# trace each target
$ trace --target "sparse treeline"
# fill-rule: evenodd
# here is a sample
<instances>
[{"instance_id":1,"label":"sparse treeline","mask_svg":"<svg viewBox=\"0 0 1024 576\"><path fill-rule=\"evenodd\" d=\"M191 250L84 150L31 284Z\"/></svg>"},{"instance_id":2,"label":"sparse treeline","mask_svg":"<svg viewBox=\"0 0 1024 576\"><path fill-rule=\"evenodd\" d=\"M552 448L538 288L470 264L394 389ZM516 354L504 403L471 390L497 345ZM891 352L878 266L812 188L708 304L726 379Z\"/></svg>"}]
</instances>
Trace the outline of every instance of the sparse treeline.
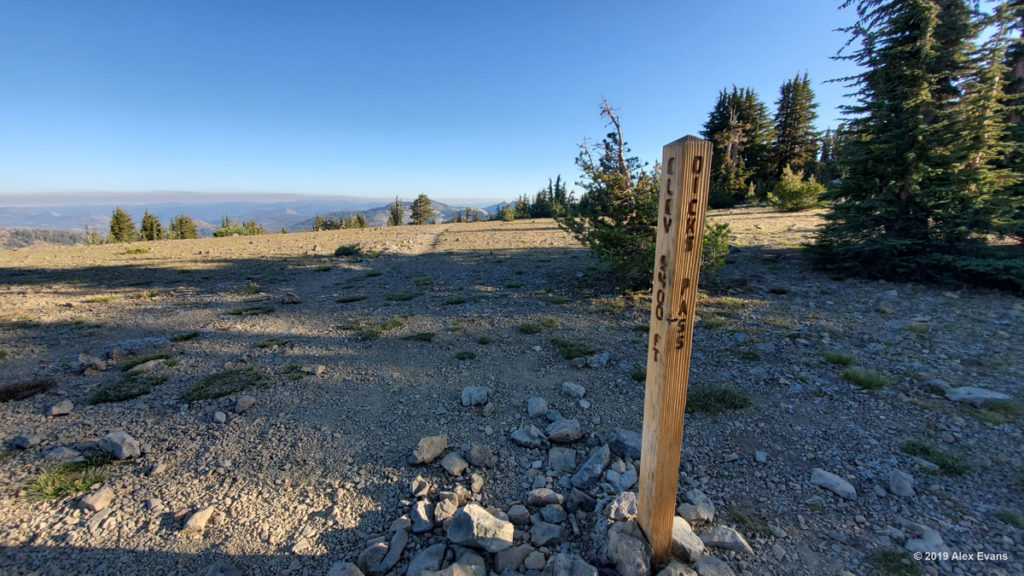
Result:
<instances>
[{"instance_id":1,"label":"sparse treeline","mask_svg":"<svg viewBox=\"0 0 1024 576\"><path fill-rule=\"evenodd\" d=\"M315 217L313 230L316 231L345 229L358 228L368 228L368 223L366 218L361 212L354 216L338 218L328 217L317 215Z\"/></svg>"},{"instance_id":2,"label":"sparse treeline","mask_svg":"<svg viewBox=\"0 0 1024 576\"><path fill-rule=\"evenodd\" d=\"M795 205L779 202L772 192L781 185L789 193L803 193L806 197L799 207L811 206L825 189L816 183L818 179L832 180L819 158L823 156L821 148L834 146L835 139L830 131L825 139L814 128L817 105L808 75L804 73L782 83L774 117L752 88L740 88L733 86L731 90L722 89L701 133L703 137L713 142L714 147L710 201L712 208L730 207L740 202L752 200L771 201L785 209L795 209Z\"/></svg>"},{"instance_id":3,"label":"sparse treeline","mask_svg":"<svg viewBox=\"0 0 1024 576\"><path fill-rule=\"evenodd\" d=\"M184 214L180 214L171 219L166 229L157 217L146 210L138 229L130 215L118 206L111 216L108 235L104 238L98 230L85 228L86 243L93 244L159 240L168 239L194 239L198 237L198 228L196 222L190 217ZM264 226L252 220L243 222L223 216L220 228L212 234L216 237L236 235L256 235L265 234Z\"/></svg>"},{"instance_id":4,"label":"sparse treeline","mask_svg":"<svg viewBox=\"0 0 1024 576\"><path fill-rule=\"evenodd\" d=\"M568 190L559 174L553 182L550 178L546 188L541 188L532 199L527 195L522 195L514 202L503 206L491 219L510 221L518 219L562 217L575 212L578 206L573 193Z\"/></svg>"}]
</instances>

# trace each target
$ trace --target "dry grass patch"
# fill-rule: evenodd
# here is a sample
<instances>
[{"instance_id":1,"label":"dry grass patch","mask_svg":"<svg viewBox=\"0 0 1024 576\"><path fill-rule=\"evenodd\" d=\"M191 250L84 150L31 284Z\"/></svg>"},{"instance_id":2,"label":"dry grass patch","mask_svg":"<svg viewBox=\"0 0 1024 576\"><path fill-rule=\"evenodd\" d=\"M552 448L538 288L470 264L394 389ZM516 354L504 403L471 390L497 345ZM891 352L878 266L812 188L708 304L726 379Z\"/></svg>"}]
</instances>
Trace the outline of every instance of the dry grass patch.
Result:
<instances>
[{"instance_id":1,"label":"dry grass patch","mask_svg":"<svg viewBox=\"0 0 1024 576\"><path fill-rule=\"evenodd\" d=\"M183 401L190 402L201 400L218 398L241 391L256 385L262 381L263 376L251 368L234 368L210 375L204 378L182 396Z\"/></svg>"}]
</instances>

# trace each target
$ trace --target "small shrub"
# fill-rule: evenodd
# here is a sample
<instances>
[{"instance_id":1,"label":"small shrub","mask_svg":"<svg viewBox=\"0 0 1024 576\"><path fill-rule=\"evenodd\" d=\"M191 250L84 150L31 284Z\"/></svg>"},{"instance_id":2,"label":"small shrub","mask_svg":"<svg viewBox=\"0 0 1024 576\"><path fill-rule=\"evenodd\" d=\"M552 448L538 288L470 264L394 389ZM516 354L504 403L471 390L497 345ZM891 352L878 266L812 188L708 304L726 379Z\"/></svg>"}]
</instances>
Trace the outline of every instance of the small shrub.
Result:
<instances>
[{"instance_id":1,"label":"small shrub","mask_svg":"<svg viewBox=\"0 0 1024 576\"><path fill-rule=\"evenodd\" d=\"M932 444L919 441L908 441L901 444L900 449L906 454L919 457L932 463L939 467L941 473L948 475L958 476L963 474L970 470L970 466L964 462L962 458L951 455L940 450Z\"/></svg>"},{"instance_id":2,"label":"small shrub","mask_svg":"<svg viewBox=\"0 0 1024 576\"><path fill-rule=\"evenodd\" d=\"M913 559L908 551L898 548L879 548L872 552L868 560L877 567L871 576L918 576L922 575L921 562Z\"/></svg>"},{"instance_id":3,"label":"small shrub","mask_svg":"<svg viewBox=\"0 0 1024 576\"><path fill-rule=\"evenodd\" d=\"M476 358L476 354L471 351L461 351L456 354L456 359L461 360L471 360Z\"/></svg>"},{"instance_id":4,"label":"small shrub","mask_svg":"<svg viewBox=\"0 0 1024 576\"><path fill-rule=\"evenodd\" d=\"M367 278L377 277L382 275L382 272L376 270L372 270L368 272L367 272L365 276Z\"/></svg>"},{"instance_id":5,"label":"small shrub","mask_svg":"<svg viewBox=\"0 0 1024 576\"><path fill-rule=\"evenodd\" d=\"M380 338L381 332L379 328L373 328L369 329L365 329L358 331L357 338L362 341L374 341Z\"/></svg>"},{"instance_id":6,"label":"small shrub","mask_svg":"<svg viewBox=\"0 0 1024 576\"><path fill-rule=\"evenodd\" d=\"M635 364L631 370L630 375L633 380L640 382L646 381L647 373L646 367L640 364Z\"/></svg>"},{"instance_id":7,"label":"small shrub","mask_svg":"<svg viewBox=\"0 0 1024 576\"><path fill-rule=\"evenodd\" d=\"M543 331L543 327L539 324L535 323L524 323L519 326L519 331L524 334L532 335L541 333Z\"/></svg>"},{"instance_id":8,"label":"small shrub","mask_svg":"<svg viewBox=\"0 0 1024 576\"><path fill-rule=\"evenodd\" d=\"M249 284L249 285L233 290L232 293L238 295L253 295L260 294L262 290L259 285L255 284Z\"/></svg>"},{"instance_id":9,"label":"small shrub","mask_svg":"<svg viewBox=\"0 0 1024 576\"><path fill-rule=\"evenodd\" d=\"M843 378L863 389L872 390L879 390L891 384L890 380L884 375L873 371L853 368L849 368L843 372Z\"/></svg>"},{"instance_id":10,"label":"small shrub","mask_svg":"<svg viewBox=\"0 0 1024 576\"><path fill-rule=\"evenodd\" d=\"M397 318L391 318L384 322L381 326L381 330L390 330L404 326L404 320Z\"/></svg>"},{"instance_id":11,"label":"small shrub","mask_svg":"<svg viewBox=\"0 0 1024 576\"><path fill-rule=\"evenodd\" d=\"M193 340L199 336L199 332L191 332L174 336L169 340L174 343L178 343Z\"/></svg>"},{"instance_id":12,"label":"small shrub","mask_svg":"<svg viewBox=\"0 0 1024 576\"><path fill-rule=\"evenodd\" d=\"M351 331L352 330L358 330L362 328L362 321L357 319L353 320L349 320L342 324L338 326L339 329Z\"/></svg>"},{"instance_id":13,"label":"small shrub","mask_svg":"<svg viewBox=\"0 0 1024 576\"><path fill-rule=\"evenodd\" d=\"M420 332L405 337L404 339L408 340L424 342L432 342L436 335L436 332Z\"/></svg>"},{"instance_id":14,"label":"small shrub","mask_svg":"<svg viewBox=\"0 0 1024 576\"><path fill-rule=\"evenodd\" d=\"M117 382L100 387L92 393L89 399L89 404L114 403L132 399L142 396L151 392L153 387L161 384L168 380L166 376L158 374L127 373Z\"/></svg>"},{"instance_id":15,"label":"small shrub","mask_svg":"<svg viewBox=\"0 0 1024 576\"><path fill-rule=\"evenodd\" d=\"M579 357L594 355L597 351L594 347L582 341L554 338L551 341L560 354L564 359L569 360Z\"/></svg>"},{"instance_id":16,"label":"small shrub","mask_svg":"<svg viewBox=\"0 0 1024 576\"><path fill-rule=\"evenodd\" d=\"M1007 508L1002 508L994 514L995 518L1006 524L1017 528L1024 529L1024 517L1019 510Z\"/></svg>"},{"instance_id":17,"label":"small shrub","mask_svg":"<svg viewBox=\"0 0 1024 576\"><path fill-rule=\"evenodd\" d=\"M126 254L145 254L150 252L149 248L141 247L134 248L130 248L126 250Z\"/></svg>"},{"instance_id":18,"label":"small shrub","mask_svg":"<svg viewBox=\"0 0 1024 576\"><path fill-rule=\"evenodd\" d=\"M361 301L366 299L366 296L355 295L347 296L336 299L336 303L351 303Z\"/></svg>"},{"instance_id":19,"label":"small shrub","mask_svg":"<svg viewBox=\"0 0 1024 576\"><path fill-rule=\"evenodd\" d=\"M804 180L802 171L794 173L787 165L783 170L781 180L776 183L768 196L768 200L777 210L785 212L801 211L813 207L825 192L825 187L816 181L813 175Z\"/></svg>"},{"instance_id":20,"label":"small shrub","mask_svg":"<svg viewBox=\"0 0 1024 576\"><path fill-rule=\"evenodd\" d=\"M477 343L481 345L488 345L492 343L493 339L487 336L482 336L477 339Z\"/></svg>"},{"instance_id":21,"label":"small shrub","mask_svg":"<svg viewBox=\"0 0 1024 576\"><path fill-rule=\"evenodd\" d=\"M118 297L109 295L107 296L97 296L89 298L84 301L87 303L107 303L113 301Z\"/></svg>"},{"instance_id":22,"label":"small shrub","mask_svg":"<svg viewBox=\"0 0 1024 576\"><path fill-rule=\"evenodd\" d=\"M236 368L209 375L197 383L181 397L184 402L218 398L244 390L259 383L264 378L255 369L248 368Z\"/></svg>"},{"instance_id":23,"label":"small shrub","mask_svg":"<svg viewBox=\"0 0 1024 576\"><path fill-rule=\"evenodd\" d=\"M289 345L289 341L283 339L277 338L270 338L262 341L257 344L257 348L264 349Z\"/></svg>"},{"instance_id":24,"label":"small shrub","mask_svg":"<svg viewBox=\"0 0 1024 576\"><path fill-rule=\"evenodd\" d=\"M632 329L633 331L646 334L649 333L650 327L651 326L647 323L636 324Z\"/></svg>"},{"instance_id":25,"label":"small shrub","mask_svg":"<svg viewBox=\"0 0 1024 576\"><path fill-rule=\"evenodd\" d=\"M7 350L1 349L0 350L0 360L6 359L8 355L8 354Z\"/></svg>"},{"instance_id":26,"label":"small shrub","mask_svg":"<svg viewBox=\"0 0 1024 576\"><path fill-rule=\"evenodd\" d=\"M554 330L558 328L559 324L557 320L549 317L540 318L539 322L544 328L550 330Z\"/></svg>"},{"instance_id":27,"label":"small shrub","mask_svg":"<svg viewBox=\"0 0 1024 576\"><path fill-rule=\"evenodd\" d=\"M710 209L726 209L734 207L737 202L736 198L725 185L722 181L713 180L710 185L708 203Z\"/></svg>"},{"instance_id":28,"label":"small shrub","mask_svg":"<svg viewBox=\"0 0 1024 576\"><path fill-rule=\"evenodd\" d=\"M361 254L361 247L357 244L341 245L335 250L334 255L337 257L343 257L356 256Z\"/></svg>"},{"instance_id":29,"label":"small shrub","mask_svg":"<svg viewBox=\"0 0 1024 576\"><path fill-rule=\"evenodd\" d=\"M321 265L323 266L319 266L314 269L317 272L328 272L334 268L330 265Z\"/></svg>"},{"instance_id":30,"label":"small shrub","mask_svg":"<svg viewBox=\"0 0 1024 576\"><path fill-rule=\"evenodd\" d=\"M397 292L395 293L390 293L386 295L386 300L399 302L402 301L407 301L411 300L417 296L417 293L407 292Z\"/></svg>"},{"instance_id":31,"label":"small shrub","mask_svg":"<svg viewBox=\"0 0 1024 576\"><path fill-rule=\"evenodd\" d=\"M271 306L265 305L233 309L228 312L229 315L236 316L250 316L274 313L275 309Z\"/></svg>"},{"instance_id":32,"label":"small shrub","mask_svg":"<svg viewBox=\"0 0 1024 576\"><path fill-rule=\"evenodd\" d=\"M509 289L517 289L522 287L524 283L520 282L509 282L505 284L505 287Z\"/></svg>"},{"instance_id":33,"label":"small shrub","mask_svg":"<svg viewBox=\"0 0 1024 576\"><path fill-rule=\"evenodd\" d=\"M704 241L702 249L702 270L708 272L712 272L721 268L726 264L725 257L729 252L728 238L730 229L728 223L721 223L711 224L706 221L704 235Z\"/></svg>"},{"instance_id":34,"label":"small shrub","mask_svg":"<svg viewBox=\"0 0 1024 576\"><path fill-rule=\"evenodd\" d=\"M122 370L126 372L131 370L136 367L154 360L163 360L168 361L171 357L167 354L153 354L134 358L133 358L125 363Z\"/></svg>"},{"instance_id":35,"label":"small shrub","mask_svg":"<svg viewBox=\"0 0 1024 576\"><path fill-rule=\"evenodd\" d=\"M693 413L702 412L717 415L731 409L741 409L751 406L751 401L747 395L728 388L700 388L689 391L687 395L686 408L686 413Z\"/></svg>"},{"instance_id":36,"label":"small shrub","mask_svg":"<svg viewBox=\"0 0 1024 576\"><path fill-rule=\"evenodd\" d=\"M742 351L741 351L739 355L741 359L751 361L756 361L760 360L760 354L755 350L747 349Z\"/></svg>"},{"instance_id":37,"label":"small shrub","mask_svg":"<svg viewBox=\"0 0 1024 576\"><path fill-rule=\"evenodd\" d=\"M537 294L538 299L546 303L556 305L560 305L569 302L569 298L565 296L561 295L544 292Z\"/></svg>"},{"instance_id":38,"label":"small shrub","mask_svg":"<svg viewBox=\"0 0 1024 576\"><path fill-rule=\"evenodd\" d=\"M446 305L455 305L462 304L467 302L467 298L459 296L453 296L448 298L445 302Z\"/></svg>"},{"instance_id":39,"label":"small shrub","mask_svg":"<svg viewBox=\"0 0 1024 576\"><path fill-rule=\"evenodd\" d=\"M823 352L823 358L828 362L835 365L844 366L850 366L854 361L854 356L850 354L832 351Z\"/></svg>"},{"instance_id":40,"label":"small shrub","mask_svg":"<svg viewBox=\"0 0 1024 576\"><path fill-rule=\"evenodd\" d=\"M12 383L7 383L0 385L0 402L5 402L13 400L22 400L47 391L56 386L57 382L54 378L48 377L43 377Z\"/></svg>"},{"instance_id":41,"label":"small shrub","mask_svg":"<svg viewBox=\"0 0 1024 576\"><path fill-rule=\"evenodd\" d=\"M91 467L83 470L69 469L68 464L62 464L52 470L43 472L38 475L35 480L26 486L26 496L31 500L42 501L75 495L87 491L93 484L101 484L105 479Z\"/></svg>"},{"instance_id":42,"label":"small shrub","mask_svg":"<svg viewBox=\"0 0 1024 576\"><path fill-rule=\"evenodd\" d=\"M415 286L427 286L432 284L432 278L420 278L412 280Z\"/></svg>"}]
</instances>

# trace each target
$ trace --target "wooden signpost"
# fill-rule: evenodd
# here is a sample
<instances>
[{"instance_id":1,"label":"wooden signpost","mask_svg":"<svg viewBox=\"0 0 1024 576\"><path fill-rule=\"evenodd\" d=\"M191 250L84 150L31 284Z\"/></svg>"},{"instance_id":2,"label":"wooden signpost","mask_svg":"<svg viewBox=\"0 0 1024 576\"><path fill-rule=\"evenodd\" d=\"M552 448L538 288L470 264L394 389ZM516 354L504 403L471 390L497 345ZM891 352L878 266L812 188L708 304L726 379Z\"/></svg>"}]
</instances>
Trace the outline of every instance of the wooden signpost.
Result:
<instances>
[{"instance_id":1,"label":"wooden signpost","mask_svg":"<svg viewBox=\"0 0 1024 576\"><path fill-rule=\"evenodd\" d=\"M707 208L712 148L711 142L688 136L664 146L653 283L639 487L639 522L653 549L653 562L662 563L669 558L675 510L686 397L698 283L702 254L704 220Z\"/></svg>"}]
</instances>

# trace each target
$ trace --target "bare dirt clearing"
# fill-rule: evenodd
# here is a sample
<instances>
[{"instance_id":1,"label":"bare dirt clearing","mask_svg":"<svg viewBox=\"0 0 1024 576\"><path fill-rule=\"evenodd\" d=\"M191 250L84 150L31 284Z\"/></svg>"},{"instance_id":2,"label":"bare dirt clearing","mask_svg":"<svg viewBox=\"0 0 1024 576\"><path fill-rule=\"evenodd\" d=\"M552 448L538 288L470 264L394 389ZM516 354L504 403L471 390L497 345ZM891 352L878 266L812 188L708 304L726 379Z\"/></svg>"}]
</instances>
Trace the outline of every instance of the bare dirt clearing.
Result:
<instances>
[{"instance_id":1,"label":"bare dirt clearing","mask_svg":"<svg viewBox=\"0 0 1024 576\"><path fill-rule=\"evenodd\" d=\"M6 442L0 469L0 570L6 573L199 574L221 559L249 574L324 574L336 560L354 561L375 536L390 536L394 519L414 513L410 482L420 474L432 487L424 498L435 504L476 473L485 482L472 498L506 513L534 488L549 487L569 498L575 469L618 428L641 429L648 303L612 295L599 265L549 220L340 231L0 252L0 381L9 384L50 376L57 385L38 396L0 403L0 434ZM826 278L802 263L799 248L820 221L819 213L789 215L745 207L711 214L733 226L731 265L703 279L690 392L727 388L750 398L750 408L687 415L679 493L701 489L718 508L714 520L695 531L731 526L747 537L751 551L707 547L739 574L871 574L881 551L911 550L934 532L948 548L1009 555L1007 560L984 563L919 562L926 573L1021 574L1024 534L1010 516L1024 509L1024 462L1019 401L969 402L949 400L969 386L1020 398L1024 364L1024 302L997 292ZM115 498L98 512L80 508L78 495L36 502L26 489L58 464L61 446L89 455L103 436L122 429L143 444L140 458L102 463L95 469ZM620 481L638 462L619 454L589 493L599 501L596 510L570 509L560 539L535 546L546 558L565 550L600 566L608 525L604 504L629 487ZM574 451L573 470L558 470L547 447L528 448L511 441L512 432L562 419L579 421L583 435L563 446ZM412 467L406 462L421 437L448 434L448 450L472 460L466 475L454 477L437 463ZM419 552L446 539L441 526L413 535L390 573L402 575ZM811 483L815 467L836 474L856 488L854 501ZM610 354L582 368L562 356L555 342ZM185 517L208 505L216 509L205 530L184 534ZM890 479L898 469L913 477L913 495L895 496ZM464 388L490 387L486 404L463 407ZM516 546L528 546L540 522L517 526ZM550 414L531 418L526 407L531 396L546 399ZM967 467L930 471L939 453ZM493 452L493 468L470 458L473 446ZM336 247L358 243L362 256L336 257ZM220 398L183 401L199 391L229 390ZM583 400L562 392L567 380L587 389ZM75 405L68 415L51 416L51 407L67 399ZM90 405L100 392L136 397ZM240 412L237 399L248 394L256 404ZM848 370L879 377L875 386ZM527 572L523 561L506 569Z\"/></svg>"}]
</instances>

